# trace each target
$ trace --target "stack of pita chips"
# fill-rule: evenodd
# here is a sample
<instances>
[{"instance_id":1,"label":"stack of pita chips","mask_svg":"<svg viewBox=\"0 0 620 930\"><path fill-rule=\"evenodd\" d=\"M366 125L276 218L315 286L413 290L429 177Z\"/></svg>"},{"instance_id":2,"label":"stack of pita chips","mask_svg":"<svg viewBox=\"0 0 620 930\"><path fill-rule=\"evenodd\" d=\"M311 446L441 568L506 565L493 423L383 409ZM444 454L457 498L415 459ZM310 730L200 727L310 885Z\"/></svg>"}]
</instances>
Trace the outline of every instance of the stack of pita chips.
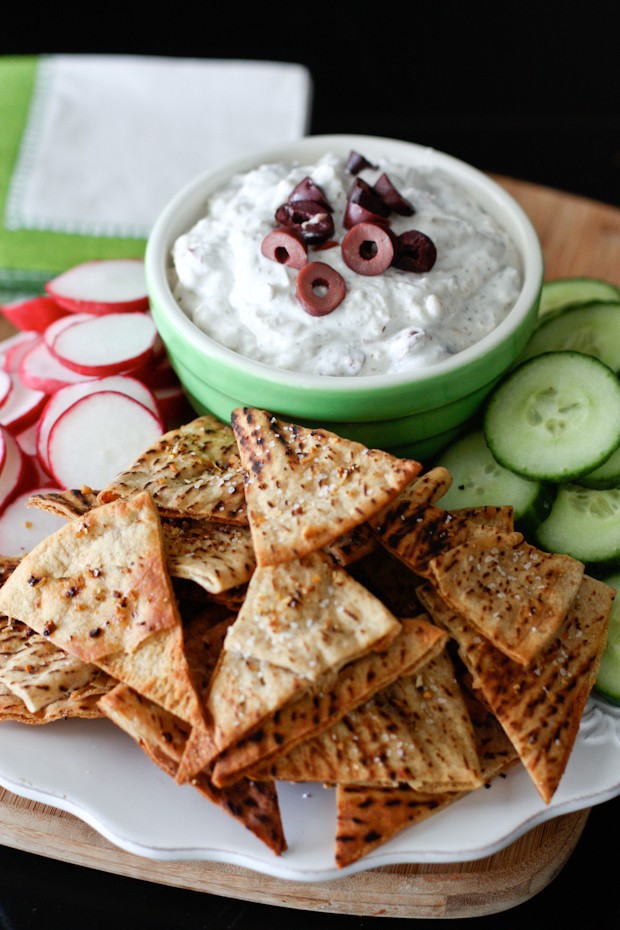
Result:
<instances>
[{"instance_id":1,"label":"stack of pita chips","mask_svg":"<svg viewBox=\"0 0 620 930\"><path fill-rule=\"evenodd\" d=\"M494 507L448 512L440 504L452 478L447 471L371 449L325 430L300 427L252 407L234 410L230 426L206 415L167 433L105 488L37 493L30 504L64 516L68 524L22 558L0 566L0 718L43 723L68 715L105 715L133 738L150 759L179 783L188 783L247 827L277 855L287 849L276 789L279 781L318 783L336 792L335 862L344 867L407 827L436 813L521 762L546 803L551 799L566 766L604 645L613 590L585 576L581 562L535 550L514 530L511 507Z\"/></svg>"}]
</instances>

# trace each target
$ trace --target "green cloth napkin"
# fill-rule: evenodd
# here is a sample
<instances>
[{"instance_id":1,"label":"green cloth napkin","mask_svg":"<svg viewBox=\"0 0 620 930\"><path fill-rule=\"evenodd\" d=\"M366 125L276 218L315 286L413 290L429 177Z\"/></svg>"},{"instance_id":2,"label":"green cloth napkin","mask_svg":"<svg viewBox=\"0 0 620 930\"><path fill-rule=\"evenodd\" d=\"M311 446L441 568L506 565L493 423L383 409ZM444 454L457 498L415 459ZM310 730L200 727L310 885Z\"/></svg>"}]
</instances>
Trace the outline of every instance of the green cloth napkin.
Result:
<instances>
[{"instance_id":1,"label":"green cloth napkin","mask_svg":"<svg viewBox=\"0 0 620 930\"><path fill-rule=\"evenodd\" d=\"M90 259L143 257L149 229L166 202L198 173L256 150L295 140L306 133L311 92L310 77L303 66L285 63L133 56L61 55L0 57L0 303L41 292L47 280L67 268Z\"/></svg>"}]
</instances>

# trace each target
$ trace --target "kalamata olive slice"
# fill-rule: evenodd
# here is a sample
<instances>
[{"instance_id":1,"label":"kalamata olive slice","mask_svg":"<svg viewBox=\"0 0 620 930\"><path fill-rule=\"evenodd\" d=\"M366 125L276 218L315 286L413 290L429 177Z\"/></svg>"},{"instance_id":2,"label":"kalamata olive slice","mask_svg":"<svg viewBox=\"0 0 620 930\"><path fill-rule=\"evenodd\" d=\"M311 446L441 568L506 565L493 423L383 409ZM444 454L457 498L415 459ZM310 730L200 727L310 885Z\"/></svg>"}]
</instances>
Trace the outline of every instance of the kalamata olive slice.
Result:
<instances>
[{"instance_id":1,"label":"kalamata olive slice","mask_svg":"<svg viewBox=\"0 0 620 930\"><path fill-rule=\"evenodd\" d=\"M305 311L312 316L322 316L330 313L337 308L344 298L346 293L346 283L338 271L326 263L316 261L306 264L297 274L296 291L297 297Z\"/></svg>"},{"instance_id":2,"label":"kalamata olive slice","mask_svg":"<svg viewBox=\"0 0 620 930\"><path fill-rule=\"evenodd\" d=\"M348 202L358 204L370 212L380 216L389 217L390 209L379 194L375 191L373 187L361 178L356 178L353 183L348 193L347 198Z\"/></svg>"},{"instance_id":3,"label":"kalamata olive slice","mask_svg":"<svg viewBox=\"0 0 620 930\"><path fill-rule=\"evenodd\" d=\"M265 237L261 245L261 252L267 258L278 263L283 264L295 269L301 269L307 262L307 247L301 235L293 229L277 228L269 232Z\"/></svg>"},{"instance_id":4,"label":"kalamata olive slice","mask_svg":"<svg viewBox=\"0 0 620 930\"><path fill-rule=\"evenodd\" d=\"M414 214L415 210L412 204L396 188L387 174L383 173L375 183L374 188L375 192L379 194L387 206L397 214L405 216L410 216Z\"/></svg>"},{"instance_id":5,"label":"kalamata olive slice","mask_svg":"<svg viewBox=\"0 0 620 930\"><path fill-rule=\"evenodd\" d=\"M318 204L328 212L333 212L333 208L330 204L321 188L307 175L302 181L298 183L289 196L289 202L306 201L310 201Z\"/></svg>"},{"instance_id":6,"label":"kalamata olive slice","mask_svg":"<svg viewBox=\"0 0 620 930\"><path fill-rule=\"evenodd\" d=\"M437 257L436 246L428 236L417 230L411 230L403 233L398 236L395 255L392 264L399 269L419 273L429 272L434 265Z\"/></svg>"},{"instance_id":7,"label":"kalamata olive slice","mask_svg":"<svg viewBox=\"0 0 620 930\"><path fill-rule=\"evenodd\" d=\"M395 253L394 236L385 226L362 222L353 226L344 237L342 244L342 252L343 258L348 267L360 274L370 276L381 274L391 265Z\"/></svg>"},{"instance_id":8,"label":"kalamata olive slice","mask_svg":"<svg viewBox=\"0 0 620 930\"><path fill-rule=\"evenodd\" d=\"M376 166L371 163L367 158L355 150L351 150L345 166L347 171L352 174L356 175L365 168L375 168Z\"/></svg>"},{"instance_id":9,"label":"kalamata olive slice","mask_svg":"<svg viewBox=\"0 0 620 930\"><path fill-rule=\"evenodd\" d=\"M382 216L373 212L360 204L349 200L346 204L343 219L343 225L345 229L350 229L356 224L362 222L381 224L385 226L389 225L389 220Z\"/></svg>"},{"instance_id":10,"label":"kalamata olive slice","mask_svg":"<svg viewBox=\"0 0 620 930\"><path fill-rule=\"evenodd\" d=\"M330 238L334 233L334 223L332 215L324 210L315 201L301 201L288 202L280 206L275 213L276 222L283 227L296 229L307 244L318 244Z\"/></svg>"}]
</instances>

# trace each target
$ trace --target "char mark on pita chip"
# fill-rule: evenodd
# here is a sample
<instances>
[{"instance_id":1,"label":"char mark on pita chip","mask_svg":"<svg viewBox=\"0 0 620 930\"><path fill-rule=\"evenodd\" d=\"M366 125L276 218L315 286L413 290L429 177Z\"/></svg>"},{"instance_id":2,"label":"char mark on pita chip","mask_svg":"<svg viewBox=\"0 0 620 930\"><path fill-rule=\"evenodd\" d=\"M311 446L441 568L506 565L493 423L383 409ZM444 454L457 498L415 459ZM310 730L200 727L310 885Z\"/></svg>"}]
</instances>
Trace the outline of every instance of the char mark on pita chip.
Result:
<instances>
[{"instance_id":1,"label":"char mark on pita chip","mask_svg":"<svg viewBox=\"0 0 620 930\"><path fill-rule=\"evenodd\" d=\"M373 450L323 429L313 429L282 421L264 411L253 408L236 408L232 414L232 427L236 437L244 473L247 510L258 566L266 566L302 557L323 548L361 524L384 507L420 473L421 465L415 461L397 458L381 450Z\"/></svg>"},{"instance_id":2,"label":"char mark on pita chip","mask_svg":"<svg viewBox=\"0 0 620 930\"><path fill-rule=\"evenodd\" d=\"M28 506L48 512L71 520L79 517L98 505L97 492L85 486L79 489L69 489L61 491L40 491L30 496L28 500Z\"/></svg>"},{"instance_id":3,"label":"char mark on pita chip","mask_svg":"<svg viewBox=\"0 0 620 930\"><path fill-rule=\"evenodd\" d=\"M257 768L288 752L297 744L328 729L338 720L404 674L413 674L444 648L448 636L428 620L426 616L401 619L402 630L384 652L375 652L347 664L339 671L316 687L285 704L217 758L213 773L214 783L221 785L230 784L247 771Z\"/></svg>"},{"instance_id":4,"label":"char mark on pita chip","mask_svg":"<svg viewBox=\"0 0 620 930\"><path fill-rule=\"evenodd\" d=\"M173 577L191 580L213 594L220 594L246 585L255 569L256 563L249 527L232 524L222 524L192 519L169 518L163 517L162 524L168 570Z\"/></svg>"},{"instance_id":5,"label":"char mark on pita chip","mask_svg":"<svg viewBox=\"0 0 620 930\"><path fill-rule=\"evenodd\" d=\"M584 575L578 592L571 605L565 622L554 638L527 667L515 661L494 646L445 601L429 583L420 590L420 596L434 620L448 631L457 643L460 655L471 676L474 687L507 734L544 802L550 803L568 763L588 696L595 682L606 639L609 614L613 598L613 589L600 581Z\"/></svg>"},{"instance_id":6,"label":"char mark on pita chip","mask_svg":"<svg viewBox=\"0 0 620 930\"><path fill-rule=\"evenodd\" d=\"M584 564L567 555L546 553L523 541L515 540L514 534L498 532L495 537L475 538L460 544L430 561L430 580L443 598L496 646L516 661L527 665L555 637L579 588L584 571Z\"/></svg>"},{"instance_id":7,"label":"char mark on pita chip","mask_svg":"<svg viewBox=\"0 0 620 930\"><path fill-rule=\"evenodd\" d=\"M246 524L247 520L242 471L237 452L235 437L229 424L224 424L211 415L205 415L164 434L153 446L146 450L123 472L98 493L99 503L105 503L148 490L163 516L190 517L228 523Z\"/></svg>"},{"instance_id":8,"label":"char mark on pita chip","mask_svg":"<svg viewBox=\"0 0 620 930\"><path fill-rule=\"evenodd\" d=\"M174 779L183 754L189 730L186 724L154 703L141 696L125 685L119 685L100 700L100 708L113 722L131 736L150 759ZM244 779L229 789L218 789L212 783L207 771L199 774L192 783L199 793L230 815L262 841L278 856L287 849L275 786L273 782L259 785Z\"/></svg>"}]
</instances>

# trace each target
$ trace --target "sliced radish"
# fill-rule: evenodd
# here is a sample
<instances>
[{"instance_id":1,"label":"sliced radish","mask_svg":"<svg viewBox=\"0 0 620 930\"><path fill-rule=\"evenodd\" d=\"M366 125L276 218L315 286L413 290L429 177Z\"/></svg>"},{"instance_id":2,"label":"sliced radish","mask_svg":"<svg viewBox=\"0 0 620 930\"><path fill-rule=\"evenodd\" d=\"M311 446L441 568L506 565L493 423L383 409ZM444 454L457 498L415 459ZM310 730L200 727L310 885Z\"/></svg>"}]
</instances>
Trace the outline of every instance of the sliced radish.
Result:
<instances>
[{"instance_id":1,"label":"sliced radish","mask_svg":"<svg viewBox=\"0 0 620 930\"><path fill-rule=\"evenodd\" d=\"M180 384L154 389L154 396L159 406L160 414L167 428L171 428L179 423L191 419L194 415L188 399L183 389Z\"/></svg>"},{"instance_id":2,"label":"sliced radish","mask_svg":"<svg viewBox=\"0 0 620 930\"><path fill-rule=\"evenodd\" d=\"M0 424L14 434L22 432L34 423L42 410L47 398L47 394L40 390L32 388L24 383L17 373L10 373L12 384L11 390L7 398L0 408Z\"/></svg>"},{"instance_id":3,"label":"sliced radish","mask_svg":"<svg viewBox=\"0 0 620 930\"><path fill-rule=\"evenodd\" d=\"M97 317L93 314L85 313L67 313L65 316L55 321L48 326L42 334L43 339L47 346L51 349L56 338L61 331L77 322L94 319Z\"/></svg>"},{"instance_id":4,"label":"sliced radish","mask_svg":"<svg viewBox=\"0 0 620 930\"><path fill-rule=\"evenodd\" d=\"M45 341L41 340L25 353L20 361L18 371L19 377L24 384L32 390L42 391L47 394L51 394L67 385L87 380L87 376L74 371L66 367L52 354Z\"/></svg>"},{"instance_id":5,"label":"sliced radish","mask_svg":"<svg viewBox=\"0 0 620 930\"><path fill-rule=\"evenodd\" d=\"M5 454L0 475L0 514L5 507L21 489L25 471L25 457L15 439L5 427L0 426L0 431L5 449Z\"/></svg>"},{"instance_id":6,"label":"sliced radish","mask_svg":"<svg viewBox=\"0 0 620 930\"><path fill-rule=\"evenodd\" d=\"M143 261L139 259L107 259L109 260L90 261L74 266L47 283L46 291L58 304L71 312L82 311L99 314L148 310L149 305Z\"/></svg>"},{"instance_id":7,"label":"sliced radish","mask_svg":"<svg viewBox=\"0 0 620 930\"><path fill-rule=\"evenodd\" d=\"M32 456L37 456L37 441L38 427L40 418L22 431L13 434L25 455Z\"/></svg>"},{"instance_id":8,"label":"sliced radish","mask_svg":"<svg viewBox=\"0 0 620 930\"><path fill-rule=\"evenodd\" d=\"M51 352L67 367L86 376L104 376L139 368L151 358L158 334L150 313L110 314L79 322L62 330L53 341Z\"/></svg>"},{"instance_id":9,"label":"sliced radish","mask_svg":"<svg viewBox=\"0 0 620 930\"><path fill-rule=\"evenodd\" d=\"M156 416L160 416L159 405L152 391L143 383L132 377L124 375L114 375L109 377L87 380L59 389L48 399L40 415L37 426L36 451L43 468L51 475L51 468L47 453L48 440L54 423L62 413L82 398L101 391L112 391L124 394L140 402Z\"/></svg>"},{"instance_id":10,"label":"sliced radish","mask_svg":"<svg viewBox=\"0 0 620 930\"><path fill-rule=\"evenodd\" d=\"M18 371L19 365L22 357L36 345L42 341L42 335L32 332L21 332L3 341L0 345L0 366L7 371Z\"/></svg>"},{"instance_id":11,"label":"sliced radish","mask_svg":"<svg viewBox=\"0 0 620 930\"><path fill-rule=\"evenodd\" d=\"M132 463L136 457L163 433L163 420L141 403L125 394L109 391L99 391L79 399L56 419L48 436L47 455L52 475L62 488L74 488L86 485L95 490L102 488Z\"/></svg>"},{"instance_id":12,"label":"sliced radish","mask_svg":"<svg viewBox=\"0 0 620 930\"><path fill-rule=\"evenodd\" d=\"M4 369L0 369L0 411L2 406L8 398L11 392L13 384L13 380L10 373Z\"/></svg>"},{"instance_id":13,"label":"sliced radish","mask_svg":"<svg viewBox=\"0 0 620 930\"><path fill-rule=\"evenodd\" d=\"M67 522L64 517L33 507L28 507L28 501L32 495L43 491L62 490L46 485L41 487L34 487L18 495L8 503L4 510L0 515L0 552L4 555L10 557L20 557L29 551Z\"/></svg>"},{"instance_id":14,"label":"sliced radish","mask_svg":"<svg viewBox=\"0 0 620 930\"><path fill-rule=\"evenodd\" d=\"M31 331L43 333L48 326L56 320L67 315L69 311L59 305L48 295L39 295L24 300L20 300L1 306L0 310L8 322L20 331Z\"/></svg>"}]
</instances>

